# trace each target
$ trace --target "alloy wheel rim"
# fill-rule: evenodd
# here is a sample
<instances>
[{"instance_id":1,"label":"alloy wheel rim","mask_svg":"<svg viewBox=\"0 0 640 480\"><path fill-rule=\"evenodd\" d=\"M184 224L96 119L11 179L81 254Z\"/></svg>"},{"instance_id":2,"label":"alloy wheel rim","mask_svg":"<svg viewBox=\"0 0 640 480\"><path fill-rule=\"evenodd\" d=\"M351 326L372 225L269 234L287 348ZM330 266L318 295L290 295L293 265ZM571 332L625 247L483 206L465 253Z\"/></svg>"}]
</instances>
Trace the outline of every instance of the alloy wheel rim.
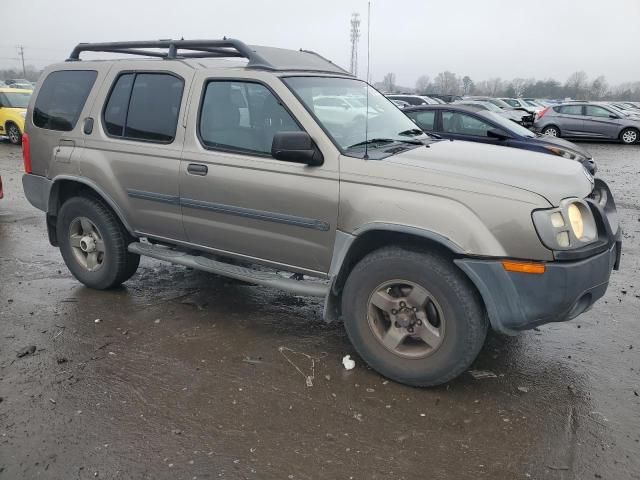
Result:
<instances>
[{"instance_id":1,"label":"alloy wheel rim","mask_svg":"<svg viewBox=\"0 0 640 480\"><path fill-rule=\"evenodd\" d=\"M427 357L435 352L440 346L444 338L446 321L441 307L433 295L425 288L411 281L397 279L382 283L374 289L368 300L368 325L377 340L388 350L394 354L402 357L414 359Z\"/></svg>"},{"instance_id":2,"label":"alloy wheel rim","mask_svg":"<svg viewBox=\"0 0 640 480\"><path fill-rule=\"evenodd\" d=\"M549 136L556 137L557 135L557 131L555 129L551 128L546 130L545 129L545 134Z\"/></svg>"},{"instance_id":3,"label":"alloy wheel rim","mask_svg":"<svg viewBox=\"0 0 640 480\"><path fill-rule=\"evenodd\" d=\"M103 238L98 229L92 221L85 217L77 217L70 223L69 232L70 245L75 259L82 267L89 271L94 272L102 268L105 258L105 247Z\"/></svg>"},{"instance_id":4,"label":"alloy wheel rim","mask_svg":"<svg viewBox=\"0 0 640 480\"><path fill-rule=\"evenodd\" d=\"M626 143L635 143L637 139L637 133L633 131L628 131L623 134L623 141Z\"/></svg>"},{"instance_id":5,"label":"alloy wheel rim","mask_svg":"<svg viewBox=\"0 0 640 480\"><path fill-rule=\"evenodd\" d=\"M12 125L9 129L8 133L9 139L10 139L12 143L17 143L19 139L19 133L18 129L14 126Z\"/></svg>"}]
</instances>

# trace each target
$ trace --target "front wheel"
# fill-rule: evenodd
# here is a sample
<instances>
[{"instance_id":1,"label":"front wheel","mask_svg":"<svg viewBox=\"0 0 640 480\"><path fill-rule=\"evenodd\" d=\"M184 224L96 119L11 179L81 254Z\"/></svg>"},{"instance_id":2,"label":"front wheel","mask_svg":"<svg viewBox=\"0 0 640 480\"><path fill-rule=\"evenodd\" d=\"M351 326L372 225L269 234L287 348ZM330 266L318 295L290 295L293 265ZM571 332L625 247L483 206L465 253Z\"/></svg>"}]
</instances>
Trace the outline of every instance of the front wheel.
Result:
<instances>
[{"instance_id":1,"label":"front wheel","mask_svg":"<svg viewBox=\"0 0 640 480\"><path fill-rule=\"evenodd\" d=\"M628 128L621 131L620 138L624 144L628 144L628 145L637 143L640 137L638 130L632 128Z\"/></svg>"},{"instance_id":2,"label":"front wheel","mask_svg":"<svg viewBox=\"0 0 640 480\"><path fill-rule=\"evenodd\" d=\"M22 141L22 134L19 129L17 125L11 123L7 125L6 132L7 136L12 144L16 145L20 145Z\"/></svg>"},{"instance_id":3,"label":"front wheel","mask_svg":"<svg viewBox=\"0 0 640 480\"><path fill-rule=\"evenodd\" d=\"M115 287L127 280L136 272L140 259L139 255L133 254L127 250L130 237L113 211L101 201L92 197L73 197L62 205L57 218L57 236L62 256L71 273L86 286L97 289L107 289Z\"/></svg>"},{"instance_id":4,"label":"front wheel","mask_svg":"<svg viewBox=\"0 0 640 480\"><path fill-rule=\"evenodd\" d=\"M358 263L348 277L342 296L342 309L346 331L356 351L371 367L390 379L413 386L433 386L448 382L466 370L475 359L485 340L488 325L481 300L473 286L449 259L431 252L422 252L396 247L388 247L371 253Z\"/></svg>"}]
</instances>

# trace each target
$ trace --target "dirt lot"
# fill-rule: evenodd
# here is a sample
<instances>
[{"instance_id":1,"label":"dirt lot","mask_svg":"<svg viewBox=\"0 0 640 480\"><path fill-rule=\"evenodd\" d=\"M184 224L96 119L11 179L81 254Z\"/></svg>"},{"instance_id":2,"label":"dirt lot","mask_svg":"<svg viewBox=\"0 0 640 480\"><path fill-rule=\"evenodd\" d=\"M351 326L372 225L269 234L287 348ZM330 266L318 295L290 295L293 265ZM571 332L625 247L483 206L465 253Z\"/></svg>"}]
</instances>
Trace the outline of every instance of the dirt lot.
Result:
<instances>
[{"instance_id":1,"label":"dirt lot","mask_svg":"<svg viewBox=\"0 0 640 480\"><path fill-rule=\"evenodd\" d=\"M600 144L587 145L600 163L600 175L608 181L617 198L625 231L622 270L614 275L607 296L574 322L545 326L517 337L491 336L473 369L495 372L496 378L475 379L469 372L445 387L428 390L413 389L383 380L356 356L357 368L348 372L340 365L343 354L355 355L340 325L323 324L321 302L144 259L136 276L119 290L104 292L88 290L71 277L58 251L47 243L43 214L25 202L20 181L22 162L19 148L0 143L0 173L6 186L0 207L0 478L235 479L480 479L640 479L640 277L640 147ZM18 359L17 353L29 345L37 350Z\"/></svg>"}]
</instances>

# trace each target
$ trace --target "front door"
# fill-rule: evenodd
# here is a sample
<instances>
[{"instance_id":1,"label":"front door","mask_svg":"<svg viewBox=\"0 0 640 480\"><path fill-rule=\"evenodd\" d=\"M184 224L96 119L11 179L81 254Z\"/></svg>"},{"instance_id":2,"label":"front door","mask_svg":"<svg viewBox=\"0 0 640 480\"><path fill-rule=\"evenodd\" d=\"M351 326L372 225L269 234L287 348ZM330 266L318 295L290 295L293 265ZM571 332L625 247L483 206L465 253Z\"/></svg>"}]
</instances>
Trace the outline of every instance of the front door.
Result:
<instances>
[{"instance_id":1,"label":"front door","mask_svg":"<svg viewBox=\"0 0 640 480\"><path fill-rule=\"evenodd\" d=\"M618 116L608 109L595 105L585 105L584 128L585 133L592 137L617 138L619 127L617 123Z\"/></svg>"},{"instance_id":2,"label":"front door","mask_svg":"<svg viewBox=\"0 0 640 480\"><path fill-rule=\"evenodd\" d=\"M274 159L270 153L274 132L302 130L301 125L283 105L273 89L258 81L214 79L204 81L194 92L194 104L201 105L197 116L192 114L188 134L191 140L185 143L180 172L180 203L182 207L184 228L189 242L222 253L289 267L293 270L328 273L333 248L338 210L339 187L337 159L326 159L323 166L313 167Z\"/></svg>"}]
</instances>

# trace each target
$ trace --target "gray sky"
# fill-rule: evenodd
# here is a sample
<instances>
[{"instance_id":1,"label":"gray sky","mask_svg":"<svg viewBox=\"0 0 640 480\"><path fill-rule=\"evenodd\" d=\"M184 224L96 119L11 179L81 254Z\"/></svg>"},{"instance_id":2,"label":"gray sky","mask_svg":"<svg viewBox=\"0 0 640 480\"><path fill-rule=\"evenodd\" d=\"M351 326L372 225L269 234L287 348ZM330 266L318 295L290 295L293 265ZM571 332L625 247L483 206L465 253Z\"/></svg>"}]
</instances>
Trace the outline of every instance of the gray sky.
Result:
<instances>
[{"instance_id":1,"label":"gray sky","mask_svg":"<svg viewBox=\"0 0 640 480\"><path fill-rule=\"evenodd\" d=\"M604 74L610 83L640 80L638 49L640 45L640 0L373 0L371 18L371 78L377 82L388 72L394 72L400 85L413 87L418 76L425 74L433 79L439 71L449 70L461 75L469 75L476 81L493 77L508 79L516 77L556 78L563 81L575 70L585 70L591 79ZM165 38L220 38L225 35L251 43L282 47L311 49L349 68L349 22L352 11L362 15L359 73L364 79L366 66L366 0L272 0L268 1L220 0L19 0L17 9L3 9L4 20L0 32L0 68L19 66L15 45L24 44L26 63L40 66L63 60L75 44L82 41L143 40Z\"/></svg>"}]
</instances>

